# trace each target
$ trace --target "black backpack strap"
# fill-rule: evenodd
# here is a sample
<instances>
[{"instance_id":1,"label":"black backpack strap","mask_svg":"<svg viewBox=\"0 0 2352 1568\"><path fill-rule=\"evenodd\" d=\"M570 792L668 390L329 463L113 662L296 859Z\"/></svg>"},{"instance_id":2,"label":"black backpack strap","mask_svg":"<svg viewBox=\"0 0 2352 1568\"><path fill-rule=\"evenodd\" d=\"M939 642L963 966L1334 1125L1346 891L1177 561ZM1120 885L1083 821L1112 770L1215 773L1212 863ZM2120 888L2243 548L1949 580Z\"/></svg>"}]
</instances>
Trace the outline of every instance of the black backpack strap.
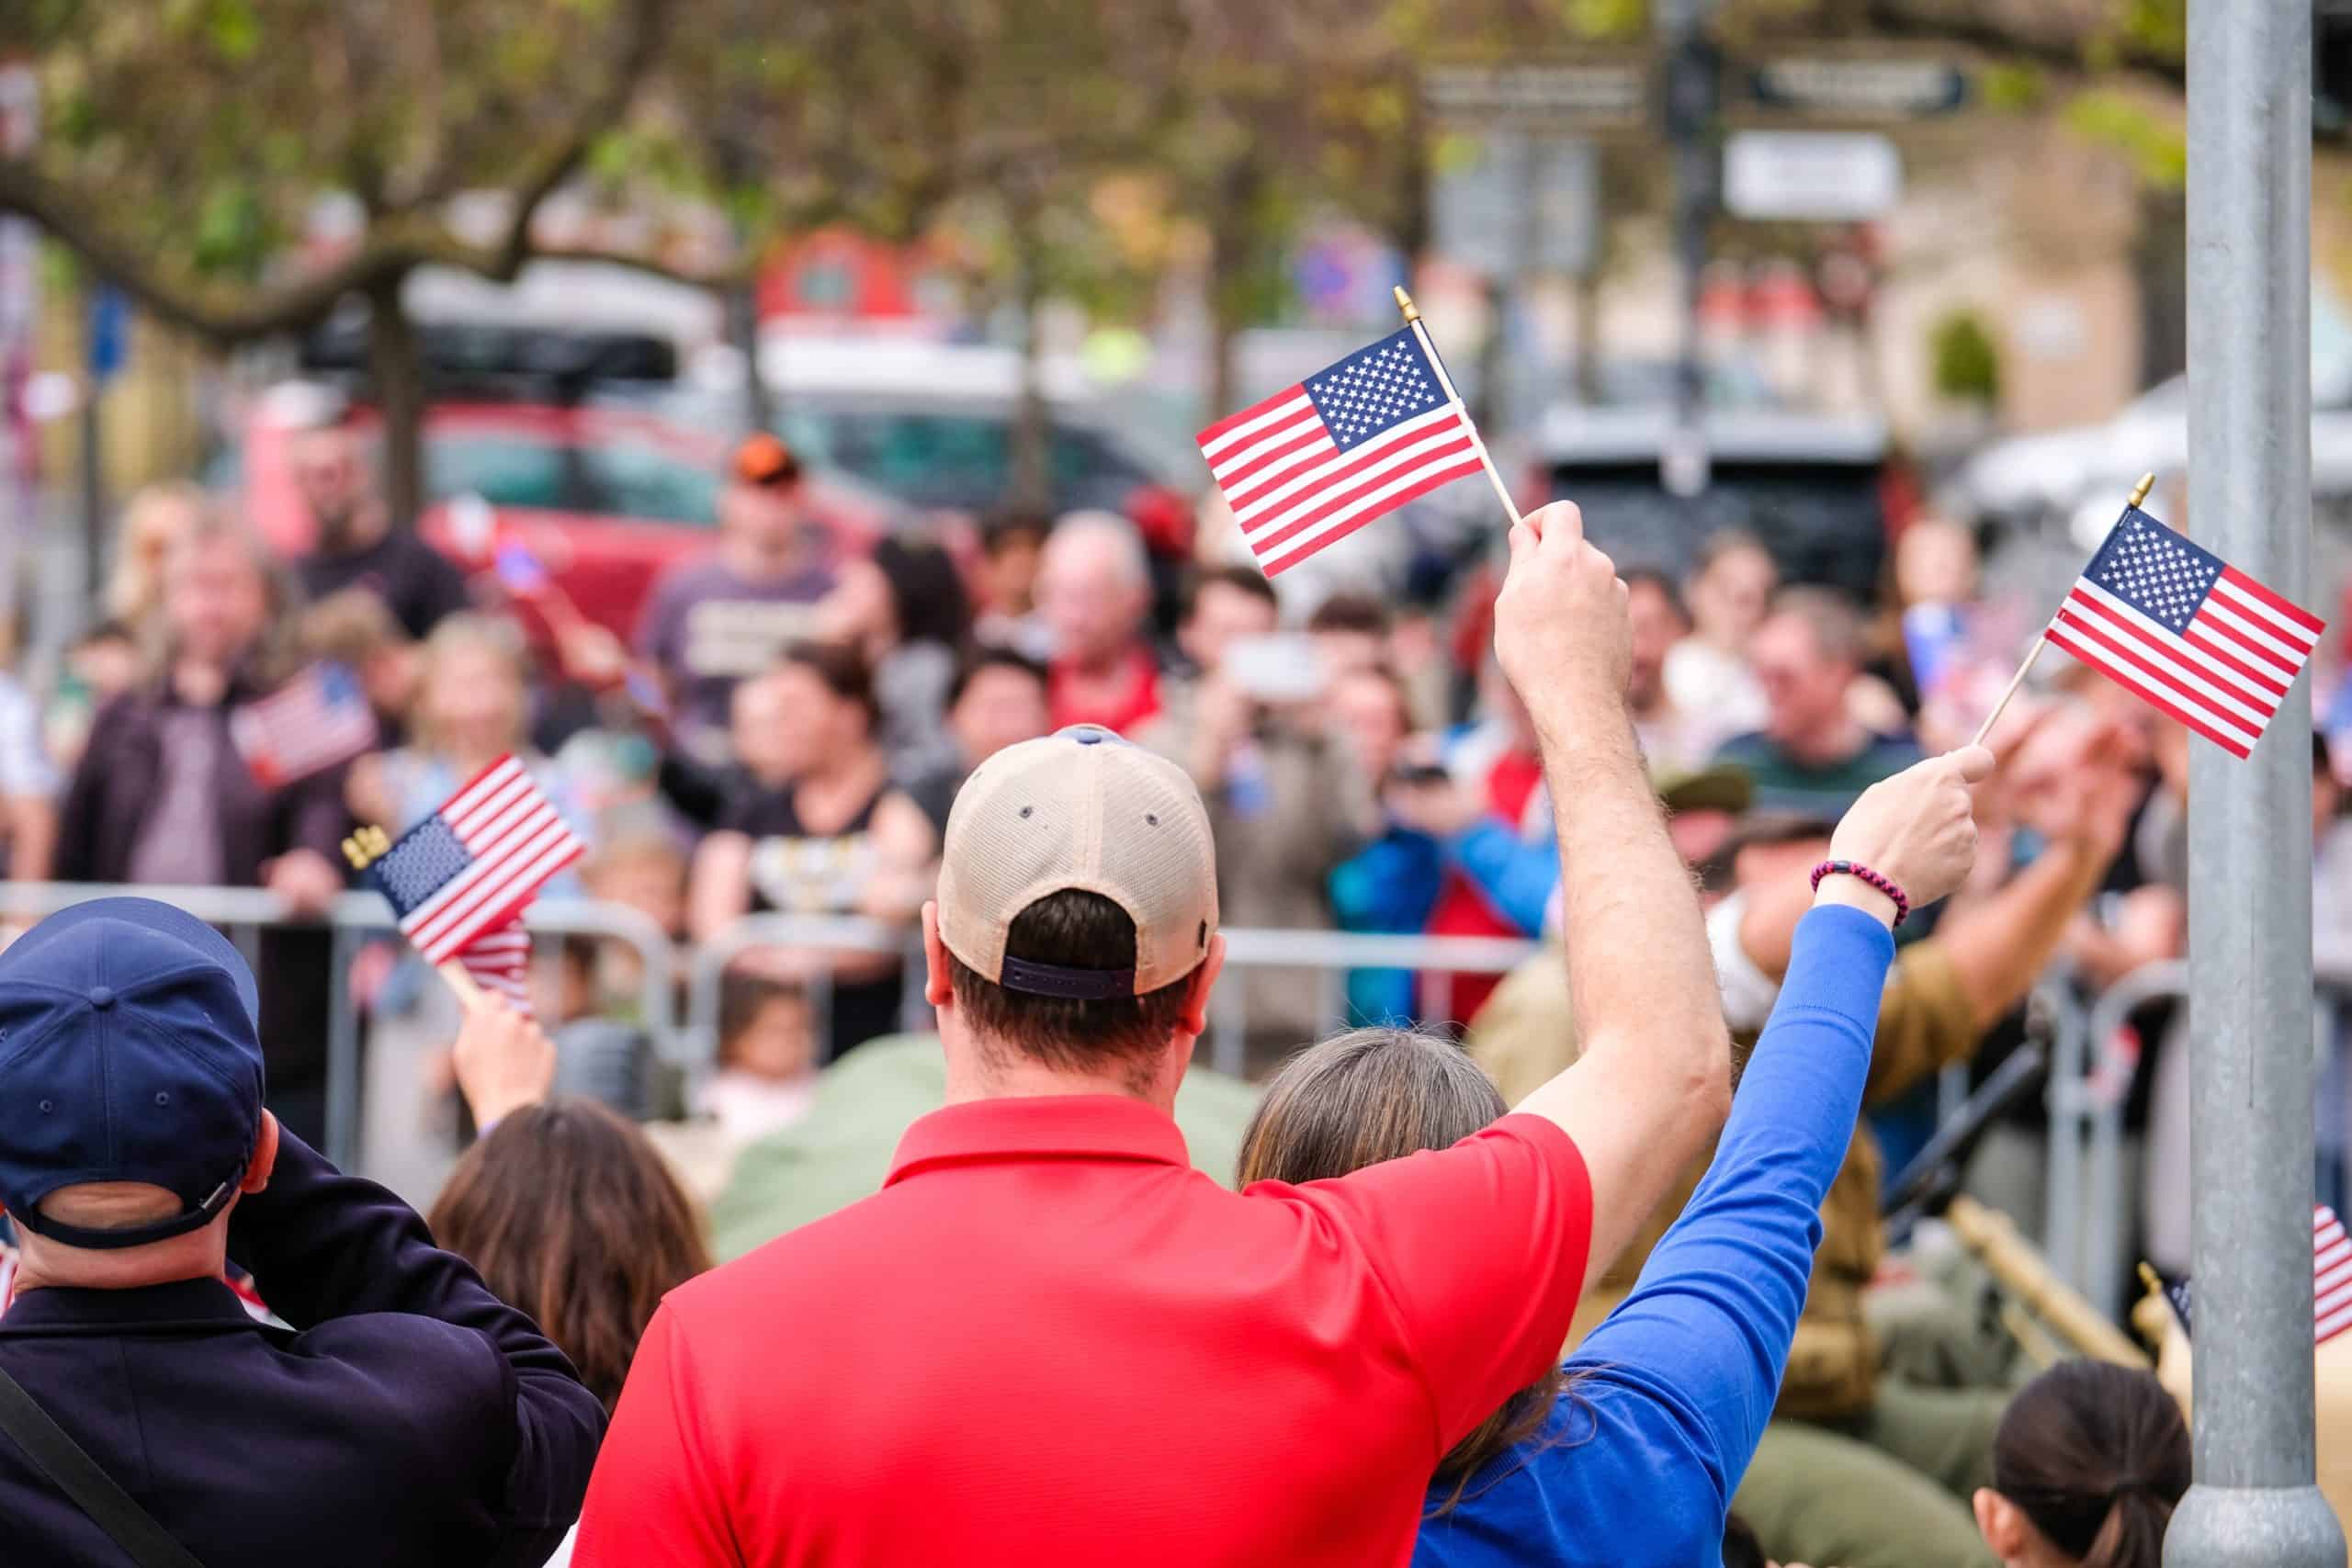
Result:
<instances>
[{"instance_id":1,"label":"black backpack strap","mask_svg":"<svg viewBox=\"0 0 2352 1568\"><path fill-rule=\"evenodd\" d=\"M13 1438L33 1463L142 1568L203 1568L199 1561L172 1537L77 1444L5 1370L0 1370L0 1431Z\"/></svg>"}]
</instances>

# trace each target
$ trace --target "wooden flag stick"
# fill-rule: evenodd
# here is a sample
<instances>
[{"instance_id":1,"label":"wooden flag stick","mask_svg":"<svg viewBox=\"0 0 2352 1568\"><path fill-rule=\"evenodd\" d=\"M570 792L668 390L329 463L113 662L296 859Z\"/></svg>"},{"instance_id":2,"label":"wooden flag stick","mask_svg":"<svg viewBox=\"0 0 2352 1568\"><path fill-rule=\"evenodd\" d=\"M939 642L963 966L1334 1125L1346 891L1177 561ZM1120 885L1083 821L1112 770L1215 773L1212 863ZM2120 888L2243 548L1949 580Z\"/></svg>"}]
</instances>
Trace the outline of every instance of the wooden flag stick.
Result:
<instances>
[{"instance_id":1,"label":"wooden flag stick","mask_svg":"<svg viewBox=\"0 0 2352 1568\"><path fill-rule=\"evenodd\" d=\"M1971 745L1983 745L1988 734L2021 685L2047 644L2047 629L2038 637L2020 666L1972 739ZM2143 504L2154 487L2155 476L2151 472L2143 475L2129 496L2127 508L2136 508Z\"/></svg>"},{"instance_id":2,"label":"wooden flag stick","mask_svg":"<svg viewBox=\"0 0 2352 1568\"><path fill-rule=\"evenodd\" d=\"M457 959L448 959L435 967L469 1013L484 1002L484 994L462 962Z\"/></svg>"},{"instance_id":3,"label":"wooden flag stick","mask_svg":"<svg viewBox=\"0 0 2352 1568\"><path fill-rule=\"evenodd\" d=\"M1411 328L1448 400L1462 410L1463 423L1469 432L1473 446L1502 505L1515 525L1523 520L1503 479L1454 389L1424 326L1419 311L1406 288L1400 285L1394 287L1394 296L1407 324Z\"/></svg>"}]
</instances>

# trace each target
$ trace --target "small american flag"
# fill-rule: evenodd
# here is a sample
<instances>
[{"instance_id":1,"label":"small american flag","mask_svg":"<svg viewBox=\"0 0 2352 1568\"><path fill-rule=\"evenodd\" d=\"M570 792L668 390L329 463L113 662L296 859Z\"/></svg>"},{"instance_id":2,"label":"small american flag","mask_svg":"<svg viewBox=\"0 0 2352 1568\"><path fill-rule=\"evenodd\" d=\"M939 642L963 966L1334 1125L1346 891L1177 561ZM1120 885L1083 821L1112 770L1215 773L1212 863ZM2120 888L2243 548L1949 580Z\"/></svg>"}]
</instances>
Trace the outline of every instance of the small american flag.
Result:
<instances>
[{"instance_id":1,"label":"small american flag","mask_svg":"<svg viewBox=\"0 0 2352 1568\"><path fill-rule=\"evenodd\" d=\"M2320 639L2326 624L2134 506L2128 507L2063 603L2047 632L2047 640L2240 758L2247 757Z\"/></svg>"},{"instance_id":2,"label":"small american flag","mask_svg":"<svg viewBox=\"0 0 2352 1568\"><path fill-rule=\"evenodd\" d=\"M479 939L510 923L548 879L583 856L586 845L565 823L521 764L511 757L500 759L458 790L440 809L408 830L368 867L368 874L391 904L402 931L428 962L436 964L461 954Z\"/></svg>"},{"instance_id":3,"label":"small american flag","mask_svg":"<svg viewBox=\"0 0 2352 1568\"><path fill-rule=\"evenodd\" d=\"M532 940L518 920L478 937L457 956L468 973L482 989L497 993L527 1018L532 1011L527 978Z\"/></svg>"},{"instance_id":4,"label":"small american flag","mask_svg":"<svg viewBox=\"0 0 2352 1568\"><path fill-rule=\"evenodd\" d=\"M272 694L234 709L229 719L232 741L257 781L266 789L290 784L364 754L377 746L379 737L373 711L352 671L337 663L312 664Z\"/></svg>"},{"instance_id":5,"label":"small american flag","mask_svg":"<svg viewBox=\"0 0 2352 1568\"><path fill-rule=\"evenodd\" d=\"M1454 399L1409 326L1199 433L1198 444L1261 570L1271 578L1406 502L1480 469L1483 455L1464 407Z\"/></svg>"},{"instance_id":6,"label":"small american flag","mask_svg":"<svg viewBox=\"0 0 2352 1568\"><path fill-rule=\"evenodd\" d=\"M2315 1204L2312 1220L2314 1318L2314 1344L2324 1343L2352 1325L2352 1240L2331 1207ZM2192 1297L2188 1280L2166 1286L2165 1293L2186 1330L2191 1326Z\"/></svg>"}]
</instances>

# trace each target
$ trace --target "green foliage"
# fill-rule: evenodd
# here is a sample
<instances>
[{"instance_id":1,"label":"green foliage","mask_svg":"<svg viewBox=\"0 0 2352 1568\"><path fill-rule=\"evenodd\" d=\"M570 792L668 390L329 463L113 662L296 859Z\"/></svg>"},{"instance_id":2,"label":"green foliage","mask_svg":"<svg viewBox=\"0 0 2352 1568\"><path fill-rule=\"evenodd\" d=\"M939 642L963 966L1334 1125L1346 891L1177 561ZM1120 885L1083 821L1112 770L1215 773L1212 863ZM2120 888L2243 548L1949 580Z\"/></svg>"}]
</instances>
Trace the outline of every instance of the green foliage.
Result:
<instances>
[{"instance_id":1,"label":"green foliage","mask_svg":"<svg viewBox=\"0 0 2352 1568\"><path fill-rule=\"evenodd\" d=\"M2040 107L2046 97L2047 83L2043 71L2030 63L2010 62L1987 64L1976 75L1979 100L1989 109L2003 111L2023 111Z\"/></svg>"},{"instance_id":2,"label":"green foliage","mask_svg":"<svg viewBox=\"0 0 2352 1568\"><path fill-rule=\"evenodd\" d=\"M2076 96L2066 107L2063 114L2068 129L2088 140L2111 148L2129 158L2139 178L2161 189L2180 189L2186 185L2187 155L2185 134L2179 123L2164 118L2130 95L2113 89L2092 89Z\"/></svg>"},{"instance_id":3,"label":"green foliage","mask_svg":"<svg viewBox=\"0 0 2352 1568\"><path fill-rule=\"evenodd\" d=\"M2000 381L1998 348L1975 312L1961 308L1943 316L1930 329L1931 383L1940 397L1989 407L1998 400Z\"/></svg>"}]
</instances>

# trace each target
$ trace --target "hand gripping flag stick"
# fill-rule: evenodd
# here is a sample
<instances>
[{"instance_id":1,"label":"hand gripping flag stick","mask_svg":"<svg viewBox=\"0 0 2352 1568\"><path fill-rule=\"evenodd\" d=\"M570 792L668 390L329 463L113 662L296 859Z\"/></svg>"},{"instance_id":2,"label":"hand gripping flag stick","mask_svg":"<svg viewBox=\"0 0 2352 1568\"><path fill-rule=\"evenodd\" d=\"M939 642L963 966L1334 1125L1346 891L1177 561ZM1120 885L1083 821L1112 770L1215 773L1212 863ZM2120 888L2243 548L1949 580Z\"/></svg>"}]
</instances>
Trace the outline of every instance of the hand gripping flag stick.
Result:
<instances>
[{"instance_id":1,"label":"hand gripping flag stick","mask_svg":"<svg viewBox=\"0 0 2352 1568\"><path fill-rule=\"evenodd\" d=\"M1399 284L1394 288L1394 296L1405 321L1414 333L1433 369L1448 401L1457 406L1464 406L1429 336L1420 313L1407 289ZM1505 511L1515 525L1523 520L1505 483L1476 428L1469 421L1464 408L1464 420L1473 446Z\"/></svg>"},{"instance_id":2,"label":"hand gripping flag stick","mask_svg":"<svg viewBox=\"0 0 2352 1568\"><path fill-rule=\"evenodd\" d=\"M2033 668L2040 656L2048 644L2047 627L2038 636L2022 662L1972 739L1971 746L1982 746L1990 731ZM2155 476L2151 472L2143 475L2130 494L2127 508L2138 508L2143 504L2153 489Z\"/></svg>"}]
</instances>

